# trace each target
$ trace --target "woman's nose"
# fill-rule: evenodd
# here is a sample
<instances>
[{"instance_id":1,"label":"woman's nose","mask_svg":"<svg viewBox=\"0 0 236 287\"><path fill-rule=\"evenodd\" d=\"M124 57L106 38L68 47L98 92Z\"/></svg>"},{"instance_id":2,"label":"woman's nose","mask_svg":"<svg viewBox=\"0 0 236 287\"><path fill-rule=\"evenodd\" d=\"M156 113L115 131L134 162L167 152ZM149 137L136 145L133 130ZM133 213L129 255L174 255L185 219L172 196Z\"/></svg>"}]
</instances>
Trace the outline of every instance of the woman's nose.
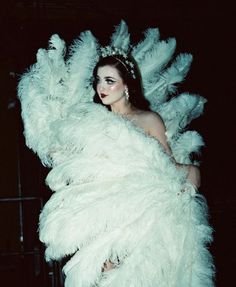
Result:
<instances>
[{"instance_id":1,"label":"woman's nose","mask_svg":"<svg viewBox=\"0 0 236 287\"><path fill-rule=\"evenodd\" d=\"M100 84L97 85L97 87L98 91L103 92L105 89L104 85L100 83Z\"/></svg>"}]
</instances>

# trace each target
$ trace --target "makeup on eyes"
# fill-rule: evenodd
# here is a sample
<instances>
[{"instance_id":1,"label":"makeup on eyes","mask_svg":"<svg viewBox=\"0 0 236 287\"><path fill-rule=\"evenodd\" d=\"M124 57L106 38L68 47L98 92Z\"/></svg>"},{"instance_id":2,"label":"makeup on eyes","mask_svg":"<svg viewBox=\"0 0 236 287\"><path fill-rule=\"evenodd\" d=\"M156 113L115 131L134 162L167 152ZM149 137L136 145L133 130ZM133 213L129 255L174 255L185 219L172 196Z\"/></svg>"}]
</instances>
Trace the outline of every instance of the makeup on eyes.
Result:
<instances>
[{"instance_id":1,"label":"makeup on eyes","mask_svg":"<svg viewBox=\"0 0 236 287\"><path fill-rule=\"evenodd\" d=\"M107 77L104 77L105 82L109 84L109 83L113 83L117 82L117 79L114 78L109 76L105 76ZM101 80L99 76L97 76L96 79L97 83L100 83Z\"/></svg>"}]
</instances>

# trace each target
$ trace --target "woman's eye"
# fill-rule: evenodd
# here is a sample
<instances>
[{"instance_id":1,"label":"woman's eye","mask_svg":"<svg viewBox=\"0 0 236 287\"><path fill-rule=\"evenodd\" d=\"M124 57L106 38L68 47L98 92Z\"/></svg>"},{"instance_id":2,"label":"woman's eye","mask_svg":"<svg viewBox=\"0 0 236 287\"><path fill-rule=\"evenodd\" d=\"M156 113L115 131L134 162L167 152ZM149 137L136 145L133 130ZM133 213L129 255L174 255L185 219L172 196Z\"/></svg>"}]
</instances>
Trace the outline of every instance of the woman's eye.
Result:
<instances>
[{"instance_id":1,"label":"woman's eye","mask_svg":"<svg viewBox=\"0 0 236 287\"><path fill-rule=\"evenodd\" d=\"M112 79L108 79L105 81L109 84L112 84L116 81L110 80Z\"/></svg>"},{"instance_id":2,"label":"woman's eye","mask_svg":"<svg viewBox=\"0 0 236 287\"><path fill-rule=\"evenodd\" d=\"M112 79L104 79L104 83L109 84L107 85L111 85L116 82ZM97 84L101 84L103 80L102 80L99 78L95 78L95 83Z\"/></svg>"}]
</instances>

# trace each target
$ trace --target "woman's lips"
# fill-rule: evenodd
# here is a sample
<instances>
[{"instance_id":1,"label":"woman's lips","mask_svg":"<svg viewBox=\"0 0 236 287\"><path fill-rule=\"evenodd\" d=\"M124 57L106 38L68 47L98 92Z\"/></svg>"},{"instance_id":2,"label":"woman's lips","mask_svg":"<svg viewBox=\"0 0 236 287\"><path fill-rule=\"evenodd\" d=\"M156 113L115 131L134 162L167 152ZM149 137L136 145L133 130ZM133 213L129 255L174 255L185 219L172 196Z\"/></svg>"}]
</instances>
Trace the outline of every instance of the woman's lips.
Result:
<instances>
[{"instance_id":1,"label":"woman's lips","mask_svg":"<svg viewBox=\"0 0 236 287\"><path fill-rule=\"evenodd\" d=\"M105 94L101 94L101 98L104 98L108 95Z\"/></svg>"}]
</instances>

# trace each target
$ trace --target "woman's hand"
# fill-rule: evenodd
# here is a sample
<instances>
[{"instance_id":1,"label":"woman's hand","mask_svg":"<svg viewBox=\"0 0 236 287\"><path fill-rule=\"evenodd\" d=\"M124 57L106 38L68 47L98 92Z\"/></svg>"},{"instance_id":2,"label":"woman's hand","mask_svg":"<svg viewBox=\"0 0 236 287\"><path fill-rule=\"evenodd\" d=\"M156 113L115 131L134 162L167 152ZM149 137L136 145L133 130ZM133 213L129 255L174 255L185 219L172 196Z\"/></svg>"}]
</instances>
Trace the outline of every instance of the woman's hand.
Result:
<instances>
[{"instance_id":1,"label":"woman's hand","mask_svg":"<svg viewBox=\"0 0 236 287\"><path fill-rule=\"evenodd\" d=\"M102 270L102 272L105 272L110 270L114 268L115 268L115 264L109 260L108 262L107 259L103 265Z\"/></svg>"},{"instance_id":2,"label":"woman's hand","mask_svg":"<svg viewBox=\"0 0 236 287\"><path fill-rule=\"evenodd\" d=\"M195 186L197 188L199 188L201 184L201 180L200 171L198 167L194 165L189 165L187 166L188 170L188 174L187 178L189 182Z\"/></svg>"}]
</instances>

